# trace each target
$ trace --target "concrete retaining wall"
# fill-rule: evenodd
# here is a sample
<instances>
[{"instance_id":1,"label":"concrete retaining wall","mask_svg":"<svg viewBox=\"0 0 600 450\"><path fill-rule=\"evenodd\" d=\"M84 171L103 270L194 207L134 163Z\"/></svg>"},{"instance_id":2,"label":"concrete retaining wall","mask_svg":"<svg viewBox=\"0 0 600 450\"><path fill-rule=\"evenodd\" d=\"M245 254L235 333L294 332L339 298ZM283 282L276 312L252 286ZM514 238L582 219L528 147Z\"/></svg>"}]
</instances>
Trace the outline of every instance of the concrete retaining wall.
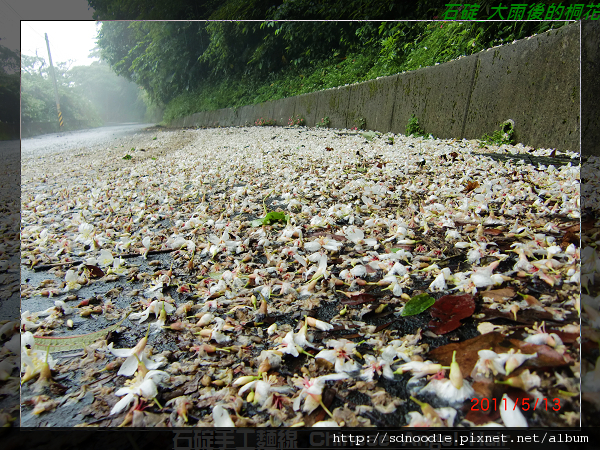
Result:
<instances>
[{"instance_id":1,"label":"concrete retaining wall","mask_svg":"<svg viewBox=\"0 0 600 450\"><path fill-rule=\"evenodd\" d=\"M581 40L582 44L581 53L582 60L581 67L582 71L581 78L581 110L582 114L581 139L581 148L583 156L600 156L600 113L599 109L600 89L600 83L598 79L600 55L600 22L596 21L584 21L582 24L582 31Z\"/></svg>"},{"instance_id":2,"label":"concrete retaining wall","mask_svg":"<svg viewBox=\"0 0 600 450\"><path fill-rule=\"evenodd\" d=\"M580 90L579 85L580 23L576 23L507 45L439 65L356 84L244 107L202 112L169 123L171 127L192 126L236 126L253 125L257 119L275 119L278 125L287 125L290 117L297 115L304 117L306 126L314 126L327 115L333 128L352 128L356 126L383 132L404 133L410 117L416 114L422 129L438 138L458 138L477 139L498 129L500 124L509 118L515 121L515 140L530 146L563 150L579 151L580 122L579 118Z\"/></svg>"}]
</instances>

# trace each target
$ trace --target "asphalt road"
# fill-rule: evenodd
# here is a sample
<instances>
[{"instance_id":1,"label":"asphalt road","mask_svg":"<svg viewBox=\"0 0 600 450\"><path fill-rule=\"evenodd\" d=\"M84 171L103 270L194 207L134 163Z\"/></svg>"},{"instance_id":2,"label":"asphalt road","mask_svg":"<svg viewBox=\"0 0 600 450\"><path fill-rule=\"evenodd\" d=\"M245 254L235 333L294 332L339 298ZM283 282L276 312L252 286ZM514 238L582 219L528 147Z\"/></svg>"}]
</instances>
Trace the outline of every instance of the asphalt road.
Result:
<instances>
[{"instance_id":1,"label":"asphalt road","mask_svg":"<svg viewBox=\"0 0 600 450\"><path fill-rule=\"evenodd\" d=\"M89 129L48 134L25 139L21 140L21 157L31 157L40 156L80 147L88 147L108 142L112 140L135 135L141 132L146 128L155 125L151 123L129 123Z\"/></svg>"}]
</instances>

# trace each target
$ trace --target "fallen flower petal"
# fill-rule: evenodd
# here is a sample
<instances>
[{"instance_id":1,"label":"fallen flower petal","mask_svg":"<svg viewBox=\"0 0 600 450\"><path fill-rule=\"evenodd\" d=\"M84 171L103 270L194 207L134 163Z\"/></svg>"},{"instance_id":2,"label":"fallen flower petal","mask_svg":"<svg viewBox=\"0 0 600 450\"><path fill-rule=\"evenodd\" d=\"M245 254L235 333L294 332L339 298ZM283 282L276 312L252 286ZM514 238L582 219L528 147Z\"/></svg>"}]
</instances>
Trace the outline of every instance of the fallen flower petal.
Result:
<instances>
[{"instance_id":1,"label":"fallen flower petal","mask_svg":"<svg viewBox=\"0 0 600 450\"><path fill-rule=\"evenodd\" d=\"M505 426L508 427L528 427L527 422L521 411L520 407L516 406L513 400L504 393L501 402L505 404L500 408L500 414Z\"/></svg>"}]
</instances>

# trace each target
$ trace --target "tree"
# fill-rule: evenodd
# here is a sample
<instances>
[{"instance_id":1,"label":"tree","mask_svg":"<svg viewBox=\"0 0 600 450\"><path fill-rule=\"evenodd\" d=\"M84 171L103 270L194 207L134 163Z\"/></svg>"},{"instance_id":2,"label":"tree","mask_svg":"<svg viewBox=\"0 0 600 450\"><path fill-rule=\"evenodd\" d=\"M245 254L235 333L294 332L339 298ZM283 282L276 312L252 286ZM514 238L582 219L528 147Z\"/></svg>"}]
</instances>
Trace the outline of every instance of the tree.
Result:
<instances>
[{"instance_id":1,"label":"tree","mask_svg":"<svg viewBox=\"0 0 600 450\"><path fill-rule=\"evenodd\" d=\"M49 67L42 57L22 55L21 62L21 109L23 122L57 122L56 102L53 85L49 72ZM90 126L100 125L101 121L96 110L90 101L72 87L68 71L69 63L61 62L54 66L56 76L61 110L65 124L68 129L83 124Z\"/></svg>"},{"instance_id":2,"label":"tree","mask_svg":"<svg viewBox=\"0 0 600 450\"><path fill-rule=\"evenodd\" d=\"M0 46L0 105L3 105L0 109L0 122L9 123L19 123L20 100L19 83L20 85L19 62L19 54L3 46Z\"/></svg>"},{"instance_id":3,"label":"tree","mask_svg":"<svg viewBox=\"0 0 600 450\"><path fill-rule=\"evenodd\" d=\"M120 122L139 121L143 119L146 110L146 106L142 99L141 89L137 85L123 77L117 76L106 62L100 61L87 66L76 66L71 68L68 73L68 79L72 88L92 103L98 112L103 122Z\"/></svg>"},{"instance_id":4,"label":"tree","mask_svg":"<svg viewBox=\"0 0 600 450\"><path fill-rule=\"evenodd\" d=\"M188 0L88 0L88 3L95 11L93 15L94 20L155 20L208 19L212 13L222 6L222 2L217 0L206 0L202 1Z\"/></svg>"},{"instance_id":5,"label":"tree","mask_svg":"<svg viewBox=\"0 0 600 450\"><path fill-rule=\"evenodd\" d=\"M145 89L154 103L165 104L178 95L194 87L195 80L206 76L206 65L200 62L199 58L209 42L205 29L206 24L201 22L104 22L98 36L98 44L101 49L102 58L108 62L116 73L134 82Z\"/></svg>"}]
</instances>

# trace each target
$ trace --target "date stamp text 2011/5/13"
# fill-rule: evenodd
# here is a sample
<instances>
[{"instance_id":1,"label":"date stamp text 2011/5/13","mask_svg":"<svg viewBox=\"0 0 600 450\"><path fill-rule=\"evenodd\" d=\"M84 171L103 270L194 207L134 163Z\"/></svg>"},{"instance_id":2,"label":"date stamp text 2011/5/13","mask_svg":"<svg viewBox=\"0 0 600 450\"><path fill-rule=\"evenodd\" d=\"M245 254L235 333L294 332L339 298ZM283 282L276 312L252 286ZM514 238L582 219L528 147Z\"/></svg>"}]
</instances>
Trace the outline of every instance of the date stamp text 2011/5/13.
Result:
<instances>
[{"instance_id":1,"label":"date stamp text 2011/5/13","mask_svg":"<svg viewBox=\"0 0 600 450\"><path fill-rule=\"evenodd\" d=\"M495 398L490 399L484 398L481 399L473 398L471 407L471 411L497 411L504 407L505 411L509 409L513 410L520 406L523 411L527 411L531 409L534 411L539 408L542 408L546 410L550 409L554 411L560 411L561 407L560 398L546 399L548 398L538 398L534 399L526 398L517 398L512 408L508 407L506 398L504 398L499 401Z\"/></svg>"}]
</instances>

